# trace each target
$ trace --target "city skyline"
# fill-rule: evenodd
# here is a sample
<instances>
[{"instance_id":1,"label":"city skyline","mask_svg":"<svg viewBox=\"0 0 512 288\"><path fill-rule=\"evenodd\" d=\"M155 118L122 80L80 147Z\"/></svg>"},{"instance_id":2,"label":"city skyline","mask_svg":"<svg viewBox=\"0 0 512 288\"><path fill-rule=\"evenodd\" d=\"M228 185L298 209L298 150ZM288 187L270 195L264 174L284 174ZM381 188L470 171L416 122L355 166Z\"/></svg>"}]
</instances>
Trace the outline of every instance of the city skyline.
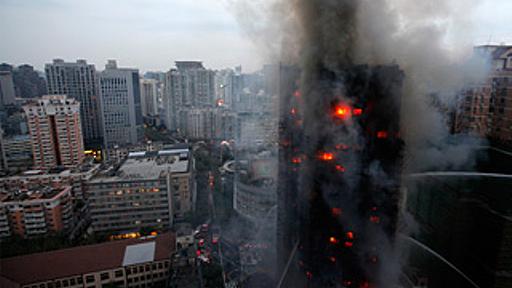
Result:
<instances>
[{"instance_id":1,"label":"city skyline","mask_svg":"<svg viewBox=\"0 0 512 288\"><path fill-rule=\"evenodd\" d=\"M156 0L143 2L136 0L125 1L121 4L110 1L89 1L85 2L73 1L49 0L35 1L30 3L10 0L1 0L0 5L0 17L5 25L0 25L0 35L6 44L0 53L0 61L16 65L27 64L34 65L37 70L43 71L44 65L57 58L69 61L84 59L93 64L100 65L110 59L116 59L126 67L138 68L143 73L147 71L166 71L174 65L174 61L185 60L202 60L208 68L219 69L241 65L245 71L253 72L260 69L267 60L238 22L234 6L236 1L214 1ZM504 0L482 0L473 10L473 15L467 17L473 20L472 43L477 44L512 42L512 29L506 25L508 21L508 11L512 10L512 2ZM269 2L273 0L260 0L254 6ZM62 38L74 41L61 42Z\"/></svg>"}]
</instances>

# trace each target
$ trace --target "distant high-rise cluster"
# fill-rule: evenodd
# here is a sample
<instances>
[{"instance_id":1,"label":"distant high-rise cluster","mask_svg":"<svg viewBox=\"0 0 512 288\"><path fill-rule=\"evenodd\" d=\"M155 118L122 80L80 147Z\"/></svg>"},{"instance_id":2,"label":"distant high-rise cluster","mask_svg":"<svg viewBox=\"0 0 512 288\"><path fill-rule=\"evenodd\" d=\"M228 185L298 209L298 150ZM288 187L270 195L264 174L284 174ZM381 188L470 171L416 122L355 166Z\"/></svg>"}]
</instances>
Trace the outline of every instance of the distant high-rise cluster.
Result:
<instances>
[{"instance_id":1,"label":"distant high-rise cluster","mask_svg":"<svg viewBox=\"0 0 512 288\"><path fill-rule=\"evenodd\" d=\"M212 107L215 105L214 94L215 96L214 78L215 72L211 70L206 69L201 62L191 61L176 61L176 69L172 69L166 74L163 104L165 113L164 116L164 123L168 129L175 130L182 128L186 123L181 122L178 115L181 111L187 111L187 109Z\"/></svg>"}]
</instances>

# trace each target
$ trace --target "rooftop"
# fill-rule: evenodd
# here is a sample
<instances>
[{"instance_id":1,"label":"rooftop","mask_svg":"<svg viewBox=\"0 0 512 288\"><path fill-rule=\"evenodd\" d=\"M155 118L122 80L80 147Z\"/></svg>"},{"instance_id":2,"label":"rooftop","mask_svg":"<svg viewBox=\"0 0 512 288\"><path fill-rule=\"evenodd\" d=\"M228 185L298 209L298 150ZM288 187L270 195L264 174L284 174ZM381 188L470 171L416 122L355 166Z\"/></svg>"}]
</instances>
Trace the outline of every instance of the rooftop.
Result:
<instances>
[{"instance_id":1,"label":"rooftop","mask_svg":"<svg viewBox=\"0 0 512 288\"><path fill-rule=\"evenodd\" d=\"M58 188L54 188L46 186L40 186L39 188L26 190L27 189L21 189L14 191L9 191L7 192L0 190L0 203L11 202L29 201L38 200L46 200L51 199L62 193L72 190L70 186L66 186Z\"/></svg>"},{"instance_id":2,"label":"rooftop","mask_svg":"<svg viewBox=\"0 0 512 288\"><path fill-rule=\"evenodd\" d=\"M30 170L22 172L20 174L8 177L0 178L0 183L2 180L6 180L10 181L15 180L22 180L36 178L46 178L51 177L56 178L65 177L69 176L73 174L86 173L93 173L100 168L100 164L89 162L85 162L79 166L71 168L60 168L62 169L55 168L50 171L36 170Z\"/></svg>"},{"instance_id":3,"label":"rooftop","mask_svg":"<svg viewBox=\"0 0 512 288\"><path fill-rule=\"evenodd\" d=\"M171 233L166 233L156 237L147 239L131 239L115 241L92 245L71 248L4 259L0 259L0 285L2 278L7 279L22 284L26 284L61 278L117 268L125 265L144 263L150 261L157 261L169 259L171 254L175 251L175 236Z\"/></svg>"},{"instance_id":4,"label":"rooftop","mask_svg":"<svg viewBox=\"0 0 512 288\"><path fill-rule=\"evenodd\" d=\"M130 152L128 156L123 163L116 167L111 166L106 169L90 182L106 182L124 180L149 179L159 179L163 172L182 173L187 173L189 170L189 161L190 149L177 148L168 150L152 151Z\"/></svg>"}]
</instances>

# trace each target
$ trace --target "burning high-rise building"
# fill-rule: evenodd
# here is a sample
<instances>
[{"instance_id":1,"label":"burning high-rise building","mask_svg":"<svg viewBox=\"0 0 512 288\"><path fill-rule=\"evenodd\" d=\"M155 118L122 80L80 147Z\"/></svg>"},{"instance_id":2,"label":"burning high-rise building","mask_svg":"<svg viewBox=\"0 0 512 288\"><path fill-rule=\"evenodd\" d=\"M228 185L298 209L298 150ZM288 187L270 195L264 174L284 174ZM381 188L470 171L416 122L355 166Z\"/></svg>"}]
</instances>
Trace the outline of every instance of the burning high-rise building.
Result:
<instances>
[{"instance_id":1,"label":"burning high-rise building","mask_svg":"<svg viewBox=\"0 0 512 288\"><path fill-rule=\"evenodd\" d=\"M278 206L278 256L281 275L301 271L301 277L293 277L292 283L283 284L287 277L282 277L281 287L308 283L308 287L371 287L384 281L381 276L385 268L382 259L390 257L397 220L401 166L402 142L400 135L400 114L403 74L397 65L378 66L348 65L334 69L320 65L306 70L288 67L281 67L281 101Z\"/></svg>"}]
</instances>

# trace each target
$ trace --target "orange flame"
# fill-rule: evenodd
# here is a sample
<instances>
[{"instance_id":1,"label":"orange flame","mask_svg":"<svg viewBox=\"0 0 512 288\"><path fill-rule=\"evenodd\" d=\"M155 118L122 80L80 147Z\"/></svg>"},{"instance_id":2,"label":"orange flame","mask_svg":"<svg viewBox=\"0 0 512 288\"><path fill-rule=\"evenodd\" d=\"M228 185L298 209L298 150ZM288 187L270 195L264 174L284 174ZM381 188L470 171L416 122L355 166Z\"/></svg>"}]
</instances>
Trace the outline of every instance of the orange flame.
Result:
<instances>
[{"instance_id":1,"label":"orange flame","mask_svg":"<svg viewBox=\"0 0 512 288\"><path fill-rule=\"evenodd\" d=\"M320 159L324 161L332 161L334 158L334 154L329 152L324 152L320 154Z\"/></svg>"},{"instance_id":2,"label":"orange flame","mask_svg":"<svg viewBox=\"0 0 512 288\"><path fill-rule=\"evenodd\" d=\"M343 119L349 118L351 115L351 110L349 106L341 104L338 105L334 107L334 115L336 118Z\"/></svg>"}]
</instances>

